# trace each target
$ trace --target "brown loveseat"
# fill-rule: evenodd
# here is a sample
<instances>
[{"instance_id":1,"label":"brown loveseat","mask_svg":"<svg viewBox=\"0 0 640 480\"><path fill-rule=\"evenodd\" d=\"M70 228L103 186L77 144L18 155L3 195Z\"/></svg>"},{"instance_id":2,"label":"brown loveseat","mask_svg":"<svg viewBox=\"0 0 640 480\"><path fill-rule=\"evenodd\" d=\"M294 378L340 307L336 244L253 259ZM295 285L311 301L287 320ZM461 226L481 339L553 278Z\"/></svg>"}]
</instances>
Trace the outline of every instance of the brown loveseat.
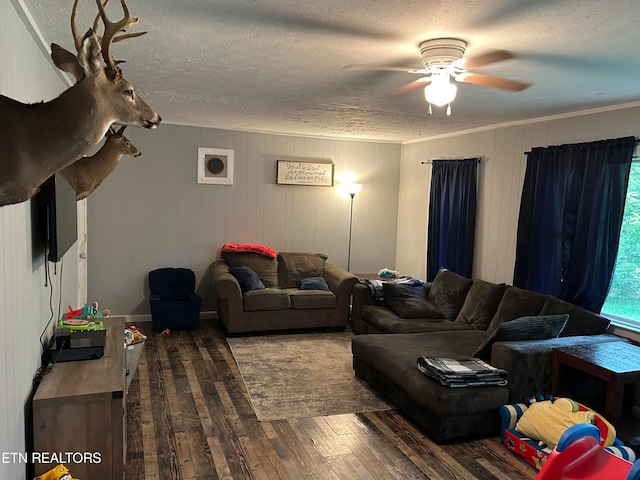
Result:
<instances>
[{"instance_id":1,"label":"brown loveseat","mask_svg":"<svg viewBox=\"0 0 640 480\"><path fill-rule=\"evenodd\" d=\"M228 333L238 333L277 330L331 327L344 330L348 322L352 289L357 280L354 275L328 261L326 255L319 253L291 252L278 252L276 258L253 252L223 252L220 259L212 263L210 270L216 297L218 316ZM239 272L253 277L257 285L247 282L242 286L237 277Z\"/></svg>"}]
</instances>

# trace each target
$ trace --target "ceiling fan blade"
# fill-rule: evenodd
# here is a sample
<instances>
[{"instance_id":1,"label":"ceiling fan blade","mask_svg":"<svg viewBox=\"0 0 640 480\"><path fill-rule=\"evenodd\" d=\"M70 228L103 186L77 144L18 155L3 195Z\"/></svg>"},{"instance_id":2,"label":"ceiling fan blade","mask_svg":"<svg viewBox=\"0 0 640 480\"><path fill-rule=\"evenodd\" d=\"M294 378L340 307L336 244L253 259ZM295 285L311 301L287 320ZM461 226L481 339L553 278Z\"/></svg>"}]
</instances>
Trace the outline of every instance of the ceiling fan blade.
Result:
<instances>
[{"instance_id":1,"label":"ceiling fan blade","mask_svg":"<svg viewBox=\"0 0 640 480\"><path fill-rule=\"evenodd\" d=\"M473 57L463 58L458 61L454 62L455 65L465 69L470 70L497 62L515 58L513 54L504 50L495 50Z\"/></svg>"},{"instance_id":2,"label":"ceiling fan blade","mask_svg":"<svg viewBox=\"0 0 640 480\"><path fill-rule=\"evenodd\" d=\"M365 65L351 64L341 67L344 69L354 70L377 71L394 71L408 73L414 73L423 74L427 73L424 69L420 69L404 67L377 66L373 65Z\"/></svg>"},{"instance_id":3,"label":"ceiling fan blade","mask_svg":"<svg viewBox=\"0 0 640 480\"><path fill-rule=\"evenodd\" d=\"M427 84L431 82L431 77L423 77L407 84L394 92L393 96L402 96L412 92L418 88L423 87Z\"/></svg>"},{"instance_id":4,"label":"ceiling fan blade","mask_svg":"<svg viewBox=\"0 0 640 480\"><path fill-rule=\"evenodd\" d=\"M498 77L475 73L472 73L459 80L463 82L512 91L520 91L528 88L531 84L513 80Z\"/></svg>"}]
</instances>

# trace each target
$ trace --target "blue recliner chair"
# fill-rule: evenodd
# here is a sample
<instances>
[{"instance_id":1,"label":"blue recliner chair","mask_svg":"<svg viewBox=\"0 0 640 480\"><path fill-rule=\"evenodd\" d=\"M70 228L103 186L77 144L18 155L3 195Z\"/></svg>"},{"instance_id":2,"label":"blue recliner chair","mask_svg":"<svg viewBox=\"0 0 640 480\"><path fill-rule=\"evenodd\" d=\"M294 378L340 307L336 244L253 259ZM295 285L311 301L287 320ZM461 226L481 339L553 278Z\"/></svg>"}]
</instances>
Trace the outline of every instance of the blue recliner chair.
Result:
<instances>
[{"instance_id":1,"label":"blue recliner chair","mask_svg":"<svg viewBox=\"0 0 640 480\"><path fill-rule=\"evenodd\" d=\"M195 275L192 270L184 268L161 268L149 272L150 302L153 331L161 331L167 329L194 329L198 327L201 303L201 299L195 292Z\"/></svg>"}]
</instances>

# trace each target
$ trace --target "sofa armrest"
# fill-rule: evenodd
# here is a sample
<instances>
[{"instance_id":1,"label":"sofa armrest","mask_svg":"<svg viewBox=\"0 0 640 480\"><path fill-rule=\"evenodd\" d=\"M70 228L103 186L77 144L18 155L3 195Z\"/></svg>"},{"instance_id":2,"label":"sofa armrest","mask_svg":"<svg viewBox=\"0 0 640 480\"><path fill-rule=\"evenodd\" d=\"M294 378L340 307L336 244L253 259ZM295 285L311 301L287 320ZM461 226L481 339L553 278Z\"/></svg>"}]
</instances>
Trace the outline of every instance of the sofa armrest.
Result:
<instances>
[{"instance_id":1,"label":"sofa armrest","mask_svg":"<svg viewBox=\"0 0 640 480\"><path fill-rule=\"evenodd\" d=\"M508 386L510 393L510 402L524 402L530 397L549 393L549 387L551 360L553 349L569 346L617 341L628 341L624 338L610 334L563 337L544 340L522 341L500 341L493 343L490 365L508 371Z\"/></svg>"},{"instance_id":2,"label":"sofa armrest","mask_svg":"<svg viewBox=\"0 0 640 480\"><path fill-rule=\"evenodd\" d=\"M356 276L344 269L326 260L324 267L323 275L331 291L336 297L336 306L340 324L348 325L350 304L353 287L358 281Z\"/></svg>"},{"instance_id":3,"label":"sofa armrest","mask_svg":"<svg viewBox=\"0 0 640 480\"><path fill-rule=\"evenodd\" d=\"M356 283L353 287L353 295L351 313L352 326L361 324L362 318L362 309L368 305L384 305L384 301L377 300L369 287L362 283Z\"/></svg>"},{"instance_id":4,"label":"sofa armrest","mask_svg":"<svg viewBox=\"0 0 640 480\"><path fill-rule=\"evenodd\" d=\"M229 267L226 261L222 260L212 262L210 269L211 280L214 290L218 316L229 332L234 330L230 327L230 323L243 322L243 305L242 292L239 284L237 280L229 271Z\"/></svg>"}]
</instances>

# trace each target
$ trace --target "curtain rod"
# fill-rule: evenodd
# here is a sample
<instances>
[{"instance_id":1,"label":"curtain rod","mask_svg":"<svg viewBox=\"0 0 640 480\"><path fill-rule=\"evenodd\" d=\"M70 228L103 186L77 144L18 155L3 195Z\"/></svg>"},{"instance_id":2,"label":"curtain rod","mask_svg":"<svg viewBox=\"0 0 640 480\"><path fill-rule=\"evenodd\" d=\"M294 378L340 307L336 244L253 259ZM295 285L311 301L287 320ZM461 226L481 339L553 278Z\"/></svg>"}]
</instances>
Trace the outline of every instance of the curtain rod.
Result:
<instances>
[{"instance_id":1,"label":"curtain rod","mask_svg":"<svg viewBox=\"0 0 640 480\"><path fill-rule=\"evenodd\" d=\"M635 137L635 144L637 147L640 143L640 139L639 137ZM529 151L524 152L525 155L532 153L530 149ZM634 152L633 157L634 158L638 158L638 157ZM590 142L586 142L584 143L588 143ZM544 148L546 148L545 146Z\"/></svg>"},{"instance_id":2,"label":"curtain rod","mask_svg":"<svg viewBox=\"0 0 640 480\"><path fill-rule=\"evenodd\" d=\"M439 158L431 160L421 162L422 165L427 164L432 164L434 160L435 161L444 160L474 160L478 163L481 163L482 159L478 157L462 158L452 157L450 158Z\"/></svg>"}]
</instances>

